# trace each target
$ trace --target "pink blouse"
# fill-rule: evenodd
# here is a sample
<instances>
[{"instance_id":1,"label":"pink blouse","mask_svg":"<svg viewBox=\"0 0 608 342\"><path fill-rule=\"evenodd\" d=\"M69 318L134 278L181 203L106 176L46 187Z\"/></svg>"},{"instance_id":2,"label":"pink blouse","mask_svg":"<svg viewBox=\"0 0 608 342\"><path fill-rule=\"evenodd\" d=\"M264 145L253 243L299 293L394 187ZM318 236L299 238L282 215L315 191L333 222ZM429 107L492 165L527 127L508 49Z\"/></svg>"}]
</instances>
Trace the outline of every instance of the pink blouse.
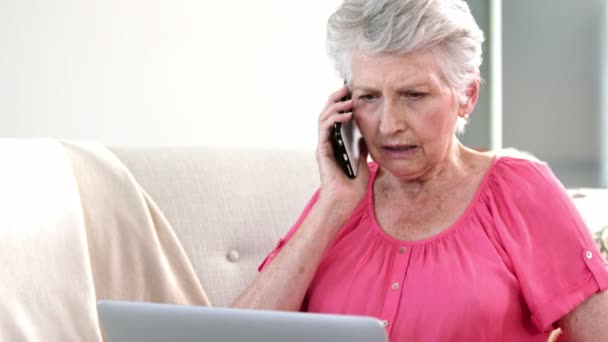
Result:
<instances>
[{"instance_id":1,"label":"pink blouse","mask_svg":"<svg viewBox=\"0 0 608 342\"><path fill-rule=\"evenodd\" d=\"M472 201L458 220L446 230L427 239L416 241L401 241L390 236L379 226L374 213L372 185L378 170L378 164L370 163L371 176L366 195L325 254L310 285L303 307L304 311L374 316L384 321L390 341L546 341L554 323L591 295L608 288L608 271L586 226L564 188L545 164L509 157L495 157ZM272 260L299 227L318 197L318 191L293 227L260 266L260 271Z\"/></svg>"}]
</instances>

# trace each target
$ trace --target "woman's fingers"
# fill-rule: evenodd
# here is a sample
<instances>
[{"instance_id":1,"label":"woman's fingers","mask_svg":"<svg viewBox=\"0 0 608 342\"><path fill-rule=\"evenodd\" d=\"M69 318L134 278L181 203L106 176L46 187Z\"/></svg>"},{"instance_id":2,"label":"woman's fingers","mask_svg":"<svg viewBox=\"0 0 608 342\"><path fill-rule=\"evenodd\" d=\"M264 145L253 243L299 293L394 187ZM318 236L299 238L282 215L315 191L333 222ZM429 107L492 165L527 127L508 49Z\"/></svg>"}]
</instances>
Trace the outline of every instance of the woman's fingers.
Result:
<instances>
[{"instance_id":1,"label":"woman's fingers","mask_svg":"<svg viewBox=\"0 0 608 342\"><path fill-rule=\"evenodd\" d=\"M353 119L352 118L353 100L341 101L348 92L348 87L344 86L337 91L330 95L326 105L319 116L318 129L318 148L317 146L318 157L322 157L327 160L331 159L333 163L333 149L330 140L331 131L336 123L343 123Z\"/></svg>"},{"instance_id":2,"label":"woman's fingers","mask_svg":"<svg viewBox=\"0 0 608 342\"><path fill-rule=\"evenodd\" d=\"M319 123L326 121L328 118L333 117L340 113L352 111L353 104L353 100L351 99L344 101L341 100L348 94L349 90L347 86L344 86L329 96L328 100L319 117ZM349 119L335 117L333 121L339 122L343 122Z\"/></svg>"},{"instance_id":3,"label":"woman's fingers","mask_svg":"<svg viewBox=\"0 0 608 342\"><path fill-rule=\"evenodd\" d=\"M319 125L320 133L327 132L329 135L329 130L335 122L346 122L352 119L352 112L353 100L348 100L346 101L342 101L330 104L323 110L319 117Z\"/></svg>"},{"instance_id":4,"label":"woman's fingers","mask_svg":"<svg viewBox=\"0 0 608 342\"><path fill-rule=\"evenodd\" d=\"M332 150L330 139L331 132L334 126L337 122L342 123L346 122L352 119L352 113L346 113L344 114L340 114L330 115L326 117L319 122L318 143L318 149L325 155L332 155L333 151Z\"/></svg>"},{"instance_id":5,"label":"woman's fingers","mask_svg":"<svg viewBox=\"0 0 608 342\"><path fill-rule=\"evenodd\" d=\"M330 105L334 103L339 102L349 93L349 88L345 85L338 90L331 94L329 97L325 107L329 107Z\"/></svg>"},{"instance_id":6,"label":"woman's fingers","mask_svg":"<svg viewBox=\"0 0 608 342\"><path fill-rule=\"evenodd\" d=\"M328 119L328 117L334 117L334 120L341 122L345 121L337 116L353 111L352 110L353 104L353 100L342 101L333 103L325 107L322 112L319 116L319 120L320 122Z\"/></svg>"}]
</instances>

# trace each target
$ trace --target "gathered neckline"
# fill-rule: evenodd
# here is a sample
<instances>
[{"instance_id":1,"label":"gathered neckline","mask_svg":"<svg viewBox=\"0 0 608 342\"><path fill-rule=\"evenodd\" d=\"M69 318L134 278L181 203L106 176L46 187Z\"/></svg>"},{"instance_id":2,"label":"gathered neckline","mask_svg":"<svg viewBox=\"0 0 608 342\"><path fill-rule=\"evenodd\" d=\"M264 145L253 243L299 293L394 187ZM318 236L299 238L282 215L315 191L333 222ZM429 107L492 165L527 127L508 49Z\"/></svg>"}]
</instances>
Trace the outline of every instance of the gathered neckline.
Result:
<instances>
[{"instance_id":1,"label":"gathered neckline","mask_svg":"<svg viewBox=\"0 0 608 342\"><path fill-rule=\"evenodd\" d=\"M374 208L374 200L373 186L380 167L377 163L370 174L370 179L366 199L368 206L367 210L372 220L372 225L374 230L381 235L384 239L393 244L397 244L401 246L416 246L425 245L436 241L450 235L456 231L463 225L461 223L468 218L475 207L485 189L488 185L490 177L499 159L499 155L493 155L491 163L478 186L472 199L465 209L460 215L455 222L445 229L438 233L423 239L417 240L400 240L387 233L378 222Z\"/></svg>"}]
</instances>

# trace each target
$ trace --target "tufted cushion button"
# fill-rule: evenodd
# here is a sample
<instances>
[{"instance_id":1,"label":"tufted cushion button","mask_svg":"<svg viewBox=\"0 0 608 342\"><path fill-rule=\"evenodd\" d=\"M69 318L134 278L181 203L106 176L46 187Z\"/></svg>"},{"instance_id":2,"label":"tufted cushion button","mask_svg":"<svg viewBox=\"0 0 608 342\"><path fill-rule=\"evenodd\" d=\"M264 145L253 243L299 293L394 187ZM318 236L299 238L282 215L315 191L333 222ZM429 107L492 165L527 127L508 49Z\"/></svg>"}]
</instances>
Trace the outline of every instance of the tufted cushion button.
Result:
<instances>
[{"instance_id":1,"label":"tufted cushion button","mask_svg":"<svg viewBox=\"0 0 608 342\"><path fill-rule=\"evenodd\" d=\"M240 257L238 252L235 250L230 250L227 255L227 259L231 262L236 262L238 261Z\"/></svg>"}]
</instances>

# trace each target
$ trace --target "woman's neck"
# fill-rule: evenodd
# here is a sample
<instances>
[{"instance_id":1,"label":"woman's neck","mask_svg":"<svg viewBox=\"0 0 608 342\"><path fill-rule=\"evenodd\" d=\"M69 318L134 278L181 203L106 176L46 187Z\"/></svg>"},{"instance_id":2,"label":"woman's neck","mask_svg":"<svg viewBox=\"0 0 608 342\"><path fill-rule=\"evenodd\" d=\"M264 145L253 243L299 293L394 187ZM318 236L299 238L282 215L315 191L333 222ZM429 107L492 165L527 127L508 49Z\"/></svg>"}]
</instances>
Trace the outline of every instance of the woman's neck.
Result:
<instances>
[{"instance_id":1,"label":"woman's neck","mask_svg":"<svg viewBox=\"0 0 608 342\"><path fill-rule=\"evenodd\" d=\"M381 192L389 191L395 195L404 196L413 199L417 198L421 194L435 193L437 191L447 191L467 179L467 176L476 173L480 166L483 154L468 148L462 144L455 138L453 142L446 152L445 156L441 162L431 168L420 177L413 179L401 179L380 167L378 176L375 183L375 188Z\"/></svg>"}]
</instances>

